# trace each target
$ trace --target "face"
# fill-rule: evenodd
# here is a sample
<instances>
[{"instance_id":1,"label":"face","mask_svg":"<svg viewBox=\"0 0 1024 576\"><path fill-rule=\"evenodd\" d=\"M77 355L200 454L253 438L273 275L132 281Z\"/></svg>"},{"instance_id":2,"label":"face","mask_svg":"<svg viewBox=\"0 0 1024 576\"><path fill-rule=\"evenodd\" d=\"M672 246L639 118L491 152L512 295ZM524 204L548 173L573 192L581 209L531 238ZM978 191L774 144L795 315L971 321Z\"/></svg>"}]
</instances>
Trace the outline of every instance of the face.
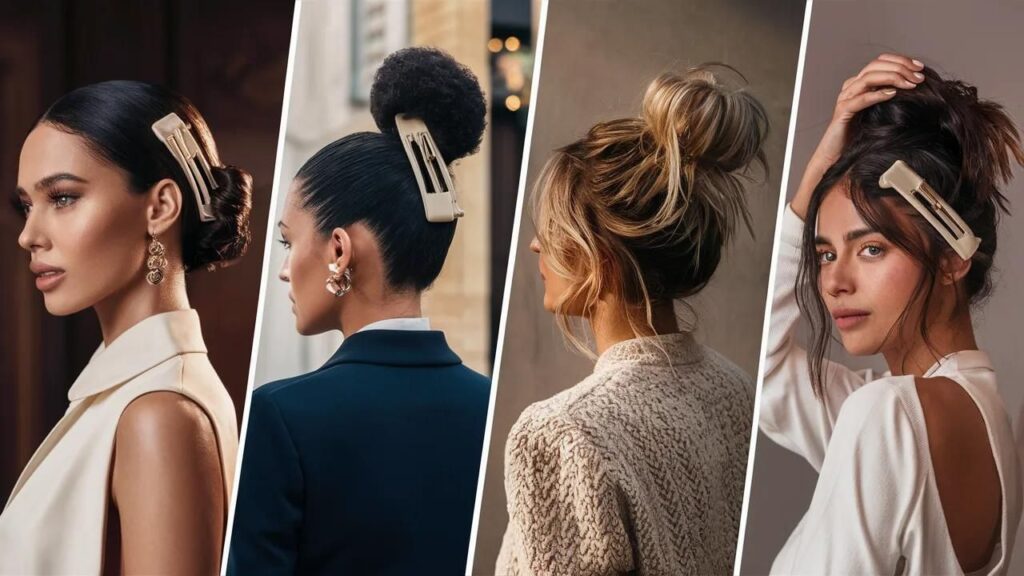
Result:
<instances>
[{"instance_id":1,"label":"face","mask_svg":"<svg viewBox=\"0 0 1024 576\"><path fill-rule=\"evenodd\" d=\"M837 187L827 194L819 209L816 247L820 268L819 291L839 331L844 346L853 356L879 353L898 345L913 332L907 327L917 327L919 316L912 308L902 326L895 326L913 298L922 272L921 266L905 252L890 242L881 234L873 230L863 221L845 190Z\"/></svg>"},{"instance_id":2,"label":"face","mask_svg":"<svg viewBox=\"0 0 1024 576\"><path fill-rule=\"evenodd\" d=\"M20 157L17 194L25 216L25 223L18 240L20 246L30 253L30 268L36 279L36 287L42 292L47 310L54 315L68 315L98 304L143 279L148 237L145 196L132 192L127 174L94 154L81 137L63 132L47 124L40 124L25 139Z\"/></svg>"},{"instance_id":3,"label":"face","mask_svg":"<svg viewBox=\"0 0 1024 576\"><path fill-rule=\"evenodd\" d=\"M557 273L549 267L546 255L539 240L535 236L531 241L529 246L530 250L539 255L538 264L541 278L544 284L543 306L546 311L554 312L557 303L562 300L572 287L570 281ZM579 311L574 311L571 306L563 307L563 311L569 314L578 315Z\"/></svg>"},{"instance_id":4,"label":"face","mask_svg":"<svg viewBox=\"0 0 1024 576\"><path fill-rule=\"evenodd\" d=\"M296 319L296 329L301 334L308 335L321 333L338 327L338 308L341 300L328 293L325 287L329 274L328 264L332 262L330 238L320 233L316 228L314 218L301 204L298 184L293 183L288 195L279 225L280 241L287 251L285 260L279 274L280 279L290 284L289 296Z\"/></svg>"}]
</instances>

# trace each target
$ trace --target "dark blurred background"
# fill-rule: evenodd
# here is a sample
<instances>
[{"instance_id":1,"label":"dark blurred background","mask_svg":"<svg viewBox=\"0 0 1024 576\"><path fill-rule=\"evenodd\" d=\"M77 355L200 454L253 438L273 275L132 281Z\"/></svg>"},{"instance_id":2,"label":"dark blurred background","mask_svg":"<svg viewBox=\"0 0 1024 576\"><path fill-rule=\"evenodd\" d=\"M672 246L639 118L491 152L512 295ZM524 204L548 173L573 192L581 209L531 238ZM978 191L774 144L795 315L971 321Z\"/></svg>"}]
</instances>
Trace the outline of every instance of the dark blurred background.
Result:
<instances>
[{"instance_id":1,"label":"dark blurred background","mask_svg":"<svg viewBox=\"0 0 1024 576\"><path fill-rule=\"evenodd\" d=\"M258 296L293 11L292 2L279 0L89 0L0 1L0 180L8 198L14 192L21 143L40 114L61 95L81 85L112 79L135 79L163 84L191 99L209 123L223 162L251 171L255 183L251 221L253 241L246 256L234 266L214 272L198 271L188 277L190 304L198 310L211 360L234 400L240 418L244 401ZM61 318L48 315L28 269L28 255L16 243L23 222L5 199L0 213L0 492L5 499L26 461L67 408L67 391L102 339L92 310Z\"/></svg>"}]
</instances>

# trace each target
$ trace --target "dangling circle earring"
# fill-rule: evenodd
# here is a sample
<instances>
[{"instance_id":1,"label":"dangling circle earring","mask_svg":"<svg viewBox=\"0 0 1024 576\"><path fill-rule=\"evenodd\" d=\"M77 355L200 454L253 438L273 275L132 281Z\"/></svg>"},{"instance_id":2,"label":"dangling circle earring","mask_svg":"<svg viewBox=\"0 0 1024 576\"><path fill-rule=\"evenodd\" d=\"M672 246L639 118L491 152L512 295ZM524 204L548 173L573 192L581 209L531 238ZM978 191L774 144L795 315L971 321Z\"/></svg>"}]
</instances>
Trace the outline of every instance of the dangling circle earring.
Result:
<instances>
[{"instance_id":1,"label":"dangling circle earring","mask_svg":"<svg viewBox=\"0 0 1024 576\"><path fill-rule=\"evenodd\" d=\"M152 285L158 285L163 281L167 264L164 245L153 235L148 246L148 257L146 263L148 271L146 275L146 280Z\"/></svg>"},{"instance_id":2,"label":"dangling circle earring","mask_svg":"<svg viewBox=\"0 0 1024 576\"><path fill-rule=\"evenodd\" d=\"M351 290L352 286L351 272L349 268L345 268L342 272L336 263L329 263L328 267L330 274L326 281L326 290L334 296L339 297L343 296Z\"/></svg>"}]
</instances>

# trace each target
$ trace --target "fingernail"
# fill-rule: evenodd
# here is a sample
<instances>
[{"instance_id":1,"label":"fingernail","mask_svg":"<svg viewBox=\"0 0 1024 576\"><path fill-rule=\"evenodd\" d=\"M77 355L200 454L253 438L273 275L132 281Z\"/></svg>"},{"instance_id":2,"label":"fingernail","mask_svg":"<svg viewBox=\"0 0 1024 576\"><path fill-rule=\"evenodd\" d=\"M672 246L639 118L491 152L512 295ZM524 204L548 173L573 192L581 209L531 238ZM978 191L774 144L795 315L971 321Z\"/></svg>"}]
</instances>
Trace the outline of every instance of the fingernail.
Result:
<instances>
[{"instance_id":1,"label":"fingernail","mask_svg":"<svg viewBox=\"0 0 1024 576\"><path fill-rule=\"evenodd\" d=\"M913 58L912 63L918 67L924 67L924 65L921 61L914 59Z\"/></svg>"},{"instance_id":2,"label":"fingernail","mask_svg":"<svg viewBox=\"0 0 1024 576\"><path fill-rule=\"evenodd\" d=\"M923 80L926 78L925 77L922 73L918 72L914 72L913 76L919 80Z\"/></svg>"},{"instance_id":3,"label":"fingernail","mask_svg":"<svg viewBox=\"0 0 1024 576\"><path fill-rule=\"evenodd\" d=\"M886 89L882 90L883 93L887 95L894 95L897 91L898 90L894 89L889 88L891 89Z\"/></svg>"}]
</instances>

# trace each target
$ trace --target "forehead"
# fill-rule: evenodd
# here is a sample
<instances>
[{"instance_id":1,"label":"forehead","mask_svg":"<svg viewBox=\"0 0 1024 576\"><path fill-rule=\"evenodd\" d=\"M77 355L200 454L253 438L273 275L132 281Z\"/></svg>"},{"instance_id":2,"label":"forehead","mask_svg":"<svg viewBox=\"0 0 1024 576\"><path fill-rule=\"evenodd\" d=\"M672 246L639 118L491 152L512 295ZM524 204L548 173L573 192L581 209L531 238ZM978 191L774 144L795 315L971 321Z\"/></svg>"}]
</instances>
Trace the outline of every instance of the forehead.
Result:
<instances>
[{"instance_id":1,"label":"forehead","mask_svg":"<svg viewBox=\"0 0 1024 576\"><path fill-rule=\"evenodd\" d=\"M39 125L30 132L22 147L19 162L18 185L28 191L40 179L53 174L65 172L85 177L105 169L114 170L109 164L98 159L82 137L62 131L46 123Z\"/></svg>"},{"instance_id":2,"label":"forehead","mask_svg":"<svg viewBox=\"0 0 1024 576\"><path fill-rule=\"evenodd\" d=\"M847 187L842 184L838 184L827 192L820 206L817 216L817 230L819 234L825 236L838 235L851 230L863 228L867 225L859 213L850 197Z\"/></svg>"}]
</instances>

